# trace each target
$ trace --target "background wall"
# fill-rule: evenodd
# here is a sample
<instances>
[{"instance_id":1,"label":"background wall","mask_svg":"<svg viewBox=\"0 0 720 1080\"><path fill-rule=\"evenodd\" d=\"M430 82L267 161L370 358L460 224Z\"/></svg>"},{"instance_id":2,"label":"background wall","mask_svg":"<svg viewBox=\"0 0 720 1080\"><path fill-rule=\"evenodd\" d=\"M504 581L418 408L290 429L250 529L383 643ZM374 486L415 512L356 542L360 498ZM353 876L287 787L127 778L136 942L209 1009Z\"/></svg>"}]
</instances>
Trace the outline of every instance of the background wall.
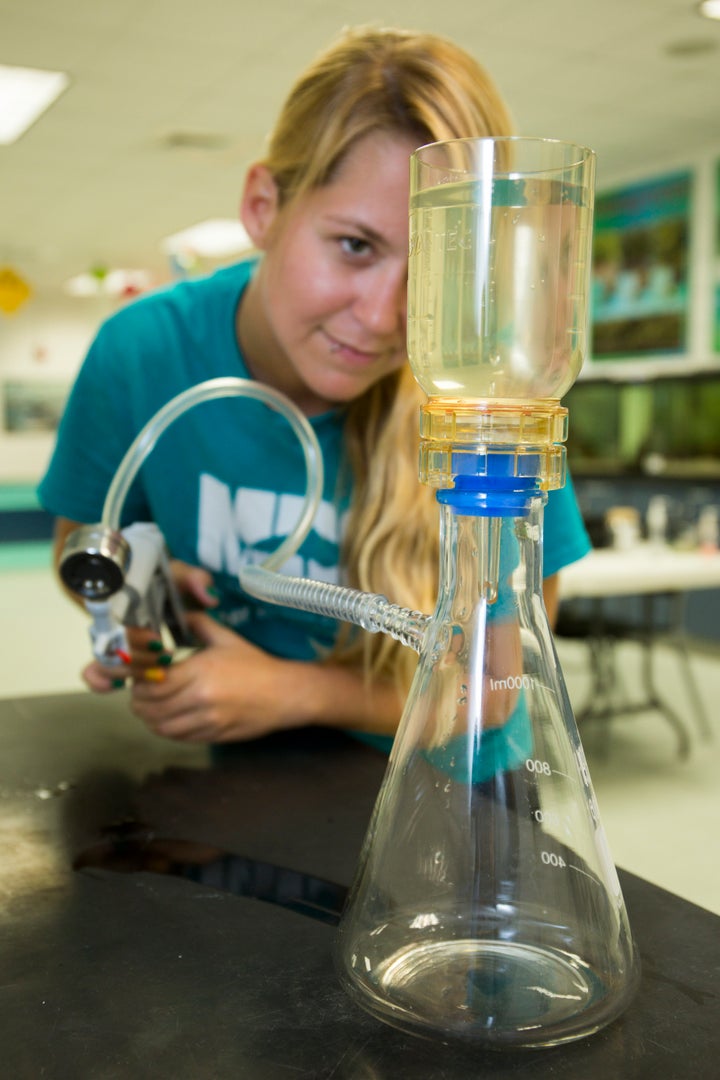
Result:
<instances>
[{"instance_id":1,"label":"background wall","mask_svg":"<svg viewBox=\"0 0 720 1080\"><path fill-rule=\"evenodd\" d=\"M112 308L107 299L87 299L47 300L35 296L13 315L0 315L0 410L5 421L8 383L63 385L69 386L77 371L80 362L99 324ZM9 433L4 422L0 431L0 484L9 482L34 484L42 473L54 443L54 432L33 429Z\"/></svg>"}]
</instances>

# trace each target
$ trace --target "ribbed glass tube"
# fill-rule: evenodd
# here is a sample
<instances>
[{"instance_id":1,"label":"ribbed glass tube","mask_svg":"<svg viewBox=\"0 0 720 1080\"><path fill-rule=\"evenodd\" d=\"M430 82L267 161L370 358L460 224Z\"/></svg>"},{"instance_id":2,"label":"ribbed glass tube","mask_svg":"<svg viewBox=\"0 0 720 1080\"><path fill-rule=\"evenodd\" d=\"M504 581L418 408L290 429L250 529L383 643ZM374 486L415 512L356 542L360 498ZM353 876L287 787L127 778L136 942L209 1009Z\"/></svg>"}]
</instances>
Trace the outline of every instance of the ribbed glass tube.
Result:
<instances>
[{"instance_id":1,"label":"ribbed glass tube","mask_svg":"<svg viewBox=\"0 0 720 1080\"><path fill-rule=\"evenodd\" d=\"M420 652L430 616L391 603L384 596L308 579L293 578L270 572L262 567L247 567L240 570L239 577L242 587L257 599L330 617L357 625L370 632L382 632Z\"/></svg>"}]
</instances>

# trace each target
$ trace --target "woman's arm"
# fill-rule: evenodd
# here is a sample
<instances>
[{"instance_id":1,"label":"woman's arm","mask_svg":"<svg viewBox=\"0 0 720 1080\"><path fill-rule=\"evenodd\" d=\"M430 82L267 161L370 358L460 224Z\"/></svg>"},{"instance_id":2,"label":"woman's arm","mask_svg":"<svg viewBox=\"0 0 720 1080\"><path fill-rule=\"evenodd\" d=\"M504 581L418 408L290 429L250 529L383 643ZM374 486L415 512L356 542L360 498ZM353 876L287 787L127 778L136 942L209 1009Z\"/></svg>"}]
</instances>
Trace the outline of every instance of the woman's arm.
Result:
<instances>
[{"instance_id":1,"label":"woman's arm","mask_svg":"<svg viewBox=\"0 0 720 1080\"><path fill-rule=\"evenodd\" d=\"M368 684L360 671L347 667L273 657L203 613L190 613L187 621L203 648L166 668L152 668L133 682L132 709L157 734L179 740L210 743L251 739L274 731L313 724L383 734L395 733L403 704L396 687L389 682Z\"/></svg>"},{"instance_id":2,"label":"woman's arm","mask_svg":"<svg viewBox=\"0 0 720 1080\"><path fill-rule=\"evenodd\" d=\"M85 669L84 678L92 690L102 692L114 688L120 674L133 677L132 708L156 734L187 741L216 742L250 739L277 730L314 724L379 734L395 734L404 702L394 682L368 682L361 671L350 667L290 660L271 656L203 613L190 613L187 619L204 648L169 666L158 667L158 654L143 648L148 633L135 631L133 668L112 671L94 662ZM181 570L204 576L200 581L179 581L181 591L192 592L207 605L212 601L203 593L211 577L205 572L179 564ZM56 569L67 537L80 523L59 517L55 525L54 562ZM558 575L551 575L542 585L550 623L554 625L558 603ZM77 596L65 590L75 602L82 603Z\"/></svg>"},{"instance_id":3,"label":"woman's arm","mask_svg":"<svg viewBox=\"0 0 720 1080\"><path fill-rule=\"evenodd\" d=\"M553 631L556 624L559 605L559 574L556 573L544 579L543 584L543 596L550 626Z\"/></svg>"},{"instance_id":4,"label":"woman's arm","mask_svg":"<svg viewBox=\"0 0 720 1080\"><path fill-rule=\"evenodd\" d=\"M203 613L190 613L187 620L203 648L170 667L150 669L150 678L140 675L135 681L132 692L133 709L156 734L175 739L210 743L251 739L274 731L307 725L320 725L377 734L395 734L405 699L392 681L367 681L360 670L345 666L290 660L272 656ZM544 582L544 596L552 626L557 611L558 578L555 574ZM502 723L512 705L495 703L493 724ZM152 663L152 656L144 656L145 665Z\"/></svg>"}]
</instances>

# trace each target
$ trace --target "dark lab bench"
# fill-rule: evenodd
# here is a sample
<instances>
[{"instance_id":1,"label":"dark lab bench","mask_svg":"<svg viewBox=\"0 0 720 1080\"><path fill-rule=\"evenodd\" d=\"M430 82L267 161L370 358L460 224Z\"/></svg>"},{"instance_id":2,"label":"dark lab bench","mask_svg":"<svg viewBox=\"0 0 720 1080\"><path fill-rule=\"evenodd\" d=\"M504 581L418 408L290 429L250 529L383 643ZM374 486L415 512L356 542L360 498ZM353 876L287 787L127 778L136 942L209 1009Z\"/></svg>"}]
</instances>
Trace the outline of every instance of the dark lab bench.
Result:
<instances>
[{"instance_id":1,"label":"dark lab bench","mask_svg":"<svg viewBox=\"0 0 720 1080\"><path fill-rule=\"evenodd\" d=\"M337 733L306 730L214 754L151 737L130 713L123 693L101 698L83 694L0 701L0 806L2 813L0 932L0 1075L17 1080L158 1080L379 1080L532 1077L596 1080L703 1080L717 1077L720 1058L720 918L624 871L619 873L644 968L641 989L627 1012L614 1024L586 1040L545 1051L495 1052L412 1038L369 1017L346 997L336 981L331 955L338 907L352 874L386 761L381 755Z\"/></svg>"}]
</instances>

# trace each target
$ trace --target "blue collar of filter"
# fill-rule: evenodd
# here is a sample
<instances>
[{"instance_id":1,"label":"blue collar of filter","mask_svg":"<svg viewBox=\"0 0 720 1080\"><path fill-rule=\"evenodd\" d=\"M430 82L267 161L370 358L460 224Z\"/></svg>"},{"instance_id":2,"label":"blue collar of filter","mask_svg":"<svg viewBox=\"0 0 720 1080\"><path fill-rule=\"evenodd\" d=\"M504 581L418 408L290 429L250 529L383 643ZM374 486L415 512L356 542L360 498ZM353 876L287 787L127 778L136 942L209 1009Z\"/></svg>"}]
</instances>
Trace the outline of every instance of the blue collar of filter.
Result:
<instances>
[{"instance_id":1,"label":"blue collar of filter","mask_svg":"<svg viewBox=\"0 0 720 1080\"><path fill-rule=\"evenodd\" d=\"M461 475L454 477L454 488L441 489L437 493L437 500L442 504L451 506L457 513L480 516L524 516L530 511L533 500L539 497L545 502L547 495L540 489L540 478L513 475L509 471L510 463L515 460L513 455L495 455L492 460L495 466L490 475ZM501 468L506 465L506 472Z\"/></svg>"}]
</instances>

